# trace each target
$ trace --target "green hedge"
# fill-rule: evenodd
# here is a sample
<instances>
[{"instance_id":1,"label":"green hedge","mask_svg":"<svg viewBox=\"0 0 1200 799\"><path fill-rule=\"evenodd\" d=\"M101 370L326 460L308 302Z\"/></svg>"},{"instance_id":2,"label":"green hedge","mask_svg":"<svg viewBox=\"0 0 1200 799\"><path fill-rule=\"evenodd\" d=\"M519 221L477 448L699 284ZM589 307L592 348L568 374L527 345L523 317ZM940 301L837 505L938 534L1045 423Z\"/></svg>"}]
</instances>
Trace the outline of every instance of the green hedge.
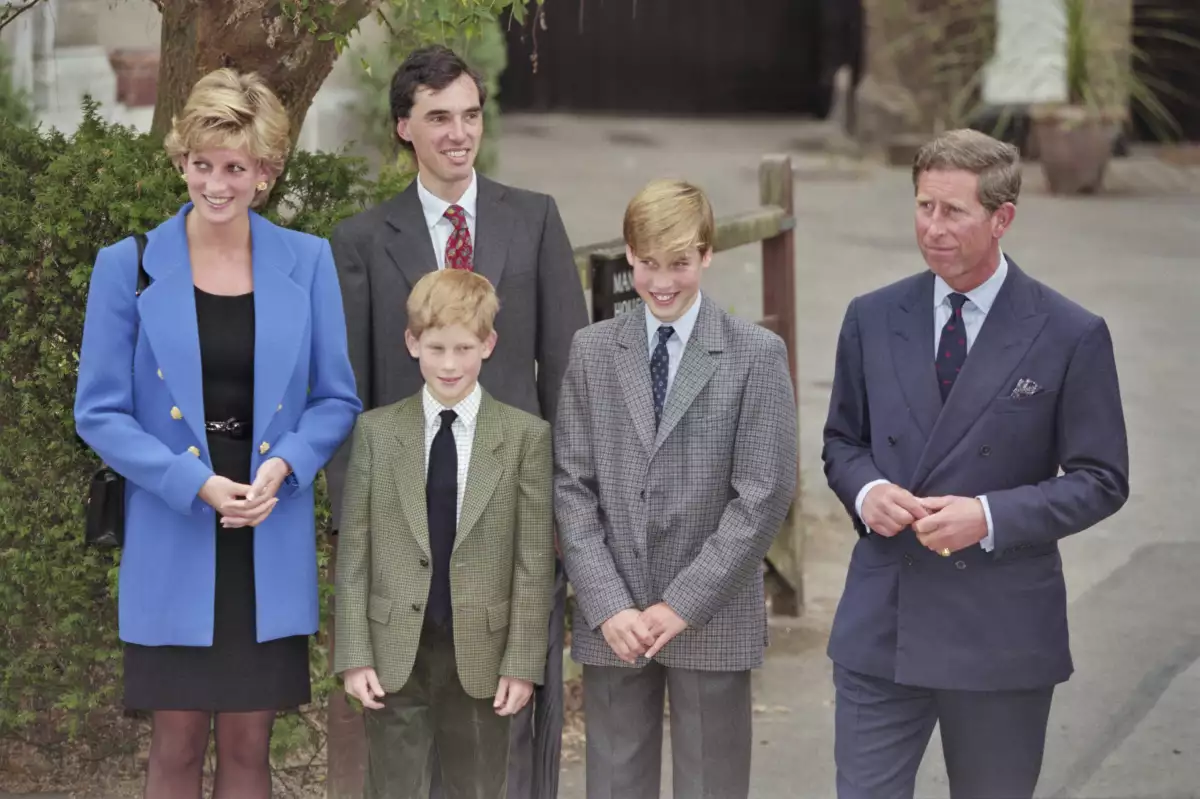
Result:
<instances>
[{"instance_id":1,"label":"green hedge","mask_svg":"<svg viewBox=\"0 0 1200 799\"><path fill-rule=\"evenodd\" d=\"M186 201L185 188L165 156L159 139L102 121L94 105L86 105L83 125L71 136L31 129L0 117L0 575L0 737L42 742L70 740L91 750L112 748L114 732L128 732L120 715L120 650L116 632L115 596L118 555L86 548L81 541L85 483L99 461L76 438L72 413L78 355L90 273L98 248L161 223ZM281 224L326 237L341 219L404 188L400 182L376 183L368 179L364 162L338 155L299 153L292 158L264 214ZM274 745L279 755L317 740L305 718L292 717L279 725ZM317 702L334 685L325 668L325 653L315 638L312 653ZM327 508L322 496L320 514L327 520ZM331 589L325 580L322 597L326 601Z\"/></svg>"}]
</instances>

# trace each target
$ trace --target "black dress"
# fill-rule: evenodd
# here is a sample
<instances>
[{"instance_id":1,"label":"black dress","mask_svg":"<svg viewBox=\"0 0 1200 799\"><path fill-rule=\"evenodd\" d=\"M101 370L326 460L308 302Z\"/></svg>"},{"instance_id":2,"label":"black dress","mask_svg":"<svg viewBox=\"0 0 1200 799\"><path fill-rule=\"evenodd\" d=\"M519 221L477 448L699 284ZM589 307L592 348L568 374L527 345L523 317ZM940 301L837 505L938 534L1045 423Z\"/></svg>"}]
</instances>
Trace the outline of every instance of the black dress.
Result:
<instances>
[{"instance_id":1,"label":"black dress","mask_svg":"<svg viewBox=\"0 0 1200 799\"><path fill-rule=\"evenodd\" d=\"M256 639L253 528L223 529L217 514L214 637L212 647L126 645L124 659L125 706L132 710L200 710L218 712L291 709L311 701L307 636L295 636L259 643ZM196 288L195 297L202 365L204 409L208 421L224 421L232 417L251 425L253 413L255 317L253 295L217 296ZM245 485L251 483L252 440L248 436L238 441L222 433L207 434L214 472Z\"/></svg>"}]
</instances>

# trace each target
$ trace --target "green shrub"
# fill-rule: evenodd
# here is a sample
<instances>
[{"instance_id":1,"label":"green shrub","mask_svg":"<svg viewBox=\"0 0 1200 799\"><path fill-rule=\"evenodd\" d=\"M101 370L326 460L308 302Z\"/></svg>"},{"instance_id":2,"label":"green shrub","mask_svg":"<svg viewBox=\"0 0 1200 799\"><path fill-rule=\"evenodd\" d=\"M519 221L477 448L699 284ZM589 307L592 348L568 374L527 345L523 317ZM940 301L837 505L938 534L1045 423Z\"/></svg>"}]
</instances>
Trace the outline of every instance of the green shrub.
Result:
<instances>
[{"instance_id":1,"label":"green shrub","mask_svg":"<svg viewBox=\"0 0 1200 799\"><path fill-rule=\"evenodd\" d=\"M161 223L186 201L186 191L156 138L101 121L93 104L86 104L84 121L72 136L22 127L7 117L0 119L0 574L0 739L11 736L44 744L67 739L92 752L131 742L129 724L120 714L120 649L116 631L115 591L119 555L83 546L83 492L98 459L76 439L73 416L77 363L90 274L98 248ZM366 180L366 163L340 155L299 153L292 158L265 214L289 226L326 237L339 220L403 187ZM306 718L293 716L280 722L275 754L315 741ZM334 684L326 670L325 652L318 637L311 649L317 704ZM322 488L319 521L329 518ZM326 579L321 595L327 603L331 590Z\"/></svg>"}]
</instances>

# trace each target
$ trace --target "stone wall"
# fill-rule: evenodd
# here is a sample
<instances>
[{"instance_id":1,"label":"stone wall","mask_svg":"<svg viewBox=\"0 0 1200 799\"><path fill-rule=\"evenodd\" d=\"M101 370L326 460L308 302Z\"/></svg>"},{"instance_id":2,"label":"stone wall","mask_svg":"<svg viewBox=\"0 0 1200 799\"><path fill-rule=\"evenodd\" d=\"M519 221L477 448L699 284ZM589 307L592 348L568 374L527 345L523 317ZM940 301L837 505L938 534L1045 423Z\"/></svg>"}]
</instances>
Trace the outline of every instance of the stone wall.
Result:
<instances>
[{"instance_id":1,"label":"stone wall","mask_svg":"<svg viewBox=\"0 0 1200 799\"><path fill-rule=\"evenodd\" d=\"M865 77L859 88L857 104L858 138L869 144L881 144L901 134L924 134L961 125L978 105L984 65L988 62L994 45L996 0L864 0L865 32Z\"/></svg>"}]
</instances>

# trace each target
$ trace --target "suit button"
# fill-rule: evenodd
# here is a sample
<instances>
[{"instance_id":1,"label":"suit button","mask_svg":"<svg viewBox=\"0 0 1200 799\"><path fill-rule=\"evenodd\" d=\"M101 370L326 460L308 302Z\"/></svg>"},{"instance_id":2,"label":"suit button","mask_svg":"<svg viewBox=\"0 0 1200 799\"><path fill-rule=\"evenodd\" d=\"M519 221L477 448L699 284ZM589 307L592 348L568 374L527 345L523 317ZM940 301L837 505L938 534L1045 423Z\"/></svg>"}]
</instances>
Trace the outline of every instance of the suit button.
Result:
<instances>
[{"instance_id":1,"label":"suit button","mask_svg":"<svg viewBox=\"0 0 1200 799\"><path fill-rule=\"evenodd\" d=\"M419 559L419 565L423 568L427 568L429 565L429 560L423 557Z\"/></svg>"},{"instance_id":2,"label":"suit button","mask_svg":"<svg viewBox=\"0 0 1200 799\"><path fill-rule=\"evenodd\" d=\"M189 446L187 451L194 456L199 457L201 451L197 447L193 446Z\"/></svg>"},{"instance_id":3,"label":"suit button","mask_svg":"<svg viewBox=\"0 0 1200 799\"><path fill-rule=\"evenodd\" d=\"M413 612L420 612L422 609L422 603L416 602L411 605Z\"/></svg>"},{"instance_id":4,"label":"suit button","mask_svg":"<svg viewBox=\"0 0 1200 799\"><path fill-rule=\"evenodd\" d=\"M277 412L282 411L283 407L283 405L282 404L278 404L277 407Z\"/></svg>"},{"instance_id":5,"label":"suit button","mask_svg":"<svg viewBox=\"0 0 1200 799\"><path fill-rule=\"evenodd\" d=\"M265 455L270 449L270 444L264 441L260 445L259 449L260 455Z\"/></svg>"},{"instance_id":6,"label":"suit button","mask_svg":"<svg viewBox=\"0 0 1200 799\"><path fill-rule=\"evenodd\" d=\"M646 493L644 489L643 488L640 492L640 499L645 502L646 497Z\"/></svg>"},{"instance_id":7,"label":"suit button","mask_svg":"<svg viewBox=\"0 0 1200 799\"><path fill-rule=\"evenodd\" d=\"M886 439L888 446L895 446L896 440L894 436L889 435Z\"/></svg>"},{"instance_id":8,"label":"suit button","mask_svg":"<svg viewBox=\"0 0 1200 799\"><path fill-rule=\"evenodd\" d=\"M959 570L964 570L967 568L967 564L964 561L960 560L955 562L955 568Z\"/></svg>"},{"instance_id":9,"label":"suit button","mask_svg":"<svg viewBox=\"0 0 1200 799\"><path fill-rule=\"evenodd\" d=\"M163 373L161 369L158 369L156 373L158 378L161 380L165 378L163 378Z\"/></svg>"},{"instance_id":10,"label":"suit button","mask_svg":"<svg viewBox=\"0 0 1200 799\"><path fill-rule=\"evenodd\" d=\"M177 406L173 406L170 411L170 415L173 420L181 420L183 417L181 410Z\"/></svg>"},{"instance_id":11,"label":"suit button","mask_svg":"<svg viewBox=\"0 0 1200 799\"><path fill-rule=\"evenodd\" d=\"M987 445L980 446L979 452L981 456L986 457L990 456L991 452L992 452L991 447Z\"/></svg>"},{"instance_id":12,"label":"suit button","mask_svg":"<svg viewBox=\"0 0 1200 799\"><path fill-rule=\"evenodd\" d=\"M904 559L905 564L909 566L913 565L914 561L911 555L905 554Z\"/></svg>"}]
</instances>

